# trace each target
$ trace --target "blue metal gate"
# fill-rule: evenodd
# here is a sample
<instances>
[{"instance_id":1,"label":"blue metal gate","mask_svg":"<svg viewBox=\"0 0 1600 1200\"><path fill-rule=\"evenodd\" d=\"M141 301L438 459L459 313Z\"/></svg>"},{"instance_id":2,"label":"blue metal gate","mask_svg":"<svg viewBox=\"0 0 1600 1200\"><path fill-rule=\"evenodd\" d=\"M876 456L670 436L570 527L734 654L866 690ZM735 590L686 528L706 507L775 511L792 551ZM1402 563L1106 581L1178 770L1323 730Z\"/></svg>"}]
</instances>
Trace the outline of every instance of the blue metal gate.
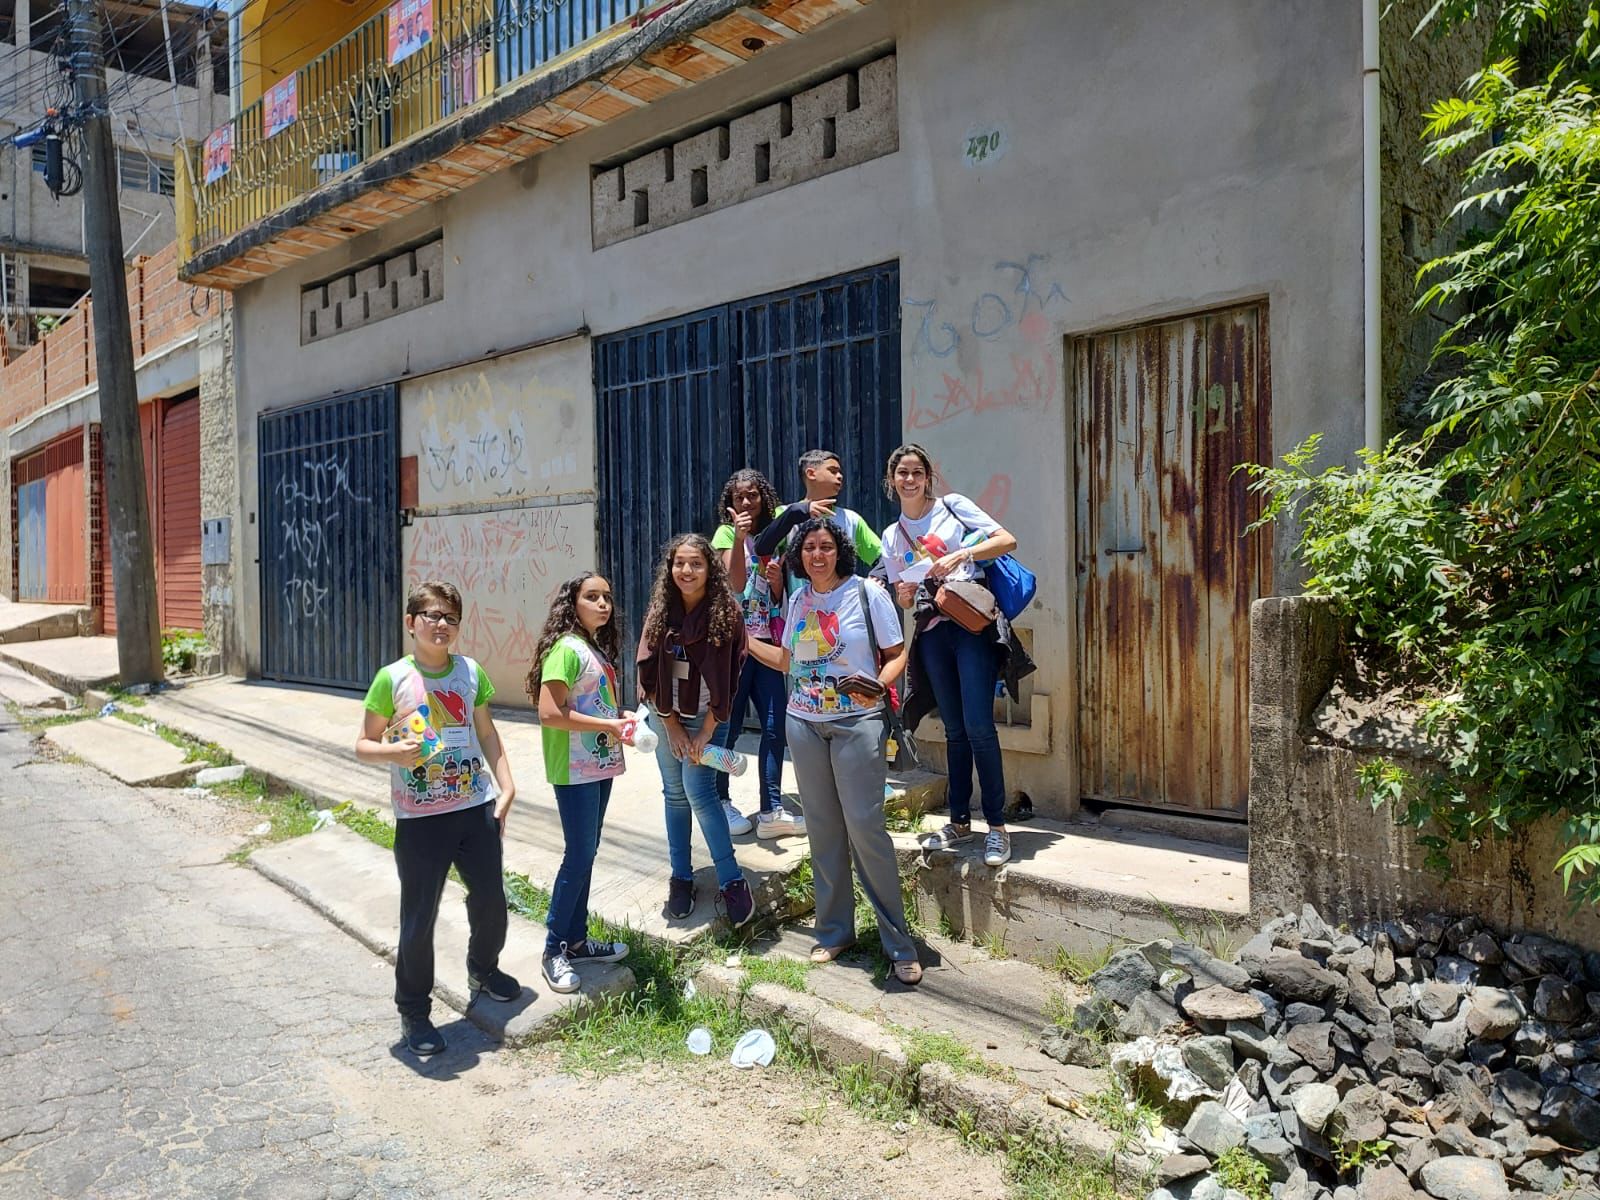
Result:
<instances>
[{"instance_id":1,"label":"blue metal gate","mask_svg":"<svg viewBox=\"0 0 1600 1200\"><path fill-rule=\"evenodd\" d=\"M694 529L709 534L722 519L715 507L723 482L734 469L749 465L766 473L784 499L801 494L796 460L806 450L823 446L840 453L847 480L843 501L881 530L894 516L877 483L888 453L901 439L899 264L888 264L769 295L756 297L595 340L599 568L609 576L623 609L625 657L632 658L659 549L675 533Z\"/></svg>"},{"instance_id":2,"label":"blue metal gate","mask_svg":"<svg viewBox=\"0 0 1600 1200\"><path fill-rule=\"evenodd\" d=\"M18 523L17 539L19 576L18 595L22 601L45 601L49 599L48 592L46 517L46 480L41 479L20 485L17 489Z\"/></svg>"},{"instance_id":3,"label":"blue metal gate","mask_svg":"<svg viewBox=\"0 0 1600 1200\"><path fill-rule=\"evenodd\" d=\"M399 528L397 394L392 385L263 415L259 420L262 677L275 679L364 689L380 666L398 657L403 633Z\"/></svg>"}]
</instances>

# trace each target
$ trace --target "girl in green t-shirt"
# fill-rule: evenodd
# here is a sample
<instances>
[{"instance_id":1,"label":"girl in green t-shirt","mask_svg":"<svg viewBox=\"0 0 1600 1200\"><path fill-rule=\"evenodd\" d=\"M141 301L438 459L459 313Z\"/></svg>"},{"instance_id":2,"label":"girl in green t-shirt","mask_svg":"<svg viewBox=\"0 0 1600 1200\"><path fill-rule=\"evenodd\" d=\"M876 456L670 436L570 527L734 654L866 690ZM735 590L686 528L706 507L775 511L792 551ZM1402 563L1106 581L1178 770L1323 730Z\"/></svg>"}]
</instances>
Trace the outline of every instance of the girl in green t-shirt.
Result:
<instances>
[{"instance_id":1,"label":"girl in green t-shirt","mask_svg":"<svg viewBox=\"0 0 1600 1200\"><path fill-rule=\"evenodd\" d=\"M615 664L620 648L619 622L608 581L589 571L560 585L546 621L525 686L538 708L546 776L555 793L564 837L564 855L552 889L542 970L548 985L557 992L574 992L581 984L575 963L620 961L628 952L628 946L587 937L588 900L594 861L614 778L623 772L622 744L631 743L635 723L620 714Z\"/></svg>"}]
</instances>

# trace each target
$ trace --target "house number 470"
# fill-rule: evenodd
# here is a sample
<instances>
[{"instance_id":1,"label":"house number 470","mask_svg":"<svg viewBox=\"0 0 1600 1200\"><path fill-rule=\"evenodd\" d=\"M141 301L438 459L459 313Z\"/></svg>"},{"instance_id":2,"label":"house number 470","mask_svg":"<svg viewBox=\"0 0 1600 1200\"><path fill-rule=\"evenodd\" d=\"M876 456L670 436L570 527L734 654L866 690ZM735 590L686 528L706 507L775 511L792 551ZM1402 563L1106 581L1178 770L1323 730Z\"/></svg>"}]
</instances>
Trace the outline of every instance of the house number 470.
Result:
<instances>
[{"instance_id":1,"label":"house number 470","mask_svg":"<svg viewBox=\"0 0 1600 1200\"><path fill-rule=\"evenodd\" d=\"M968 166L976 167L995 160L1003 156L1007 147L1007 140L1004 130L997 127L970 130L965 139L963 159Z\"/></svg>"}]
</instances>

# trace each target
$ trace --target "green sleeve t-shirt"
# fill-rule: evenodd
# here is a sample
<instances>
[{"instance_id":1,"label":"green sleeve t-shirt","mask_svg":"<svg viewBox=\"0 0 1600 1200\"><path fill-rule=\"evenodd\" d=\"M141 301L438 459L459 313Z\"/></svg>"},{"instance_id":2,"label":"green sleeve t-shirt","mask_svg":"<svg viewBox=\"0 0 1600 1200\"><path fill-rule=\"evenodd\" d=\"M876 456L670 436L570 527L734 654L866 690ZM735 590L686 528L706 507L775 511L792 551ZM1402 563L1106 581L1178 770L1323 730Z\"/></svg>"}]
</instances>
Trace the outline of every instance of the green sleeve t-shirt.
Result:
<instances>
[{"instance_id":1,"label":"green sleeve t-shirt","mask_svg":"<svg viewBox=\"0 0 1600 1200\"><path fill-rule=\"evenodd\" d=\"M574 712L610 720L619 717L616 676L612 664L585 640L570 633L559 640L546 655L541 665L541 682L561 682L568 689L568 707ZM578 785L611 779L624 772L622 744L610 733L566 730L542 726L541 735L547 781L555 786Z\"/></svg>"},{"instance_id":2,"label":"green sleeve t-shirt","mask_svg":"<svg viewBox=\"0 0 1600 1200\"><path fill-rule=\"evenodd\" d=\"M442 672L423 671L412 655L385 666L376 674L364 701L365 709L392 723L397 715L419 714L424 707L432 752L419 752L418 761L409 767L391 763L391 800L397 820L434 815L488 802L497 790L490 765L486 763L473 720L477 708L490 700L496 692L485 671L472 659L456 653Z\"/></svg>"}]
</instances>

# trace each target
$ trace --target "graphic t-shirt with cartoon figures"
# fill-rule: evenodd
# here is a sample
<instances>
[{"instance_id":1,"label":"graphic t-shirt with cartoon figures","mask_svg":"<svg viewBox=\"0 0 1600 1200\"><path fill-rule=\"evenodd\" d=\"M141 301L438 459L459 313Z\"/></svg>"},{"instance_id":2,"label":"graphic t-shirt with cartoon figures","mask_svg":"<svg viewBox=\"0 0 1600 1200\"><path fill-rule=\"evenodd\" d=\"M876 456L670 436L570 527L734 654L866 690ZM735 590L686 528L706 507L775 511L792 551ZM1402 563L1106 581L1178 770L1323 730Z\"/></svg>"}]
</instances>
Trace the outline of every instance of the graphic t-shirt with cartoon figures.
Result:
<instances>
[{"instance_id":1,"label":"graphic t-shirt with cartoon figures","mask_svg":"<svg viewBox=\"0 0 1600 1200\"><path fill-rule=\"evenodd\" d=\"M379 670L365 698L365 708L383 717L392 726L398 716L423 715L429 731L438 739L430 755L412 767L391 766L391 797L396 819L436 815L488 802L497 790L473 724L474 709L491 699L495 690L487 675L472 658L452 654L449 669L437 674L422 671L410 655Z\"/></svg>"},{"instance_id":2,"label":"graphic t-shirt with cartoon figures","mask_svg":"<svg viewBox=\"0 0 1600 1200\"><path fill-rule=\"evenodd\" d=\"M826 594L818 594L807 584L791 597L786 612L785 642L791 654L788 713L804 721L834 720L879 710L882 701L863 707L837 687L841 680L856 674L877 676L878 666L874 661L861 602L863 587L850 577ZM903 636L896 608L881 584L868 579L863 584L879 648L888 649L902 644Z\"/></svg>"},{"instance_id":3,"label":"graphic t-shirt with cartoon figures","mask_svg":"<svg viewBox=\"0 0 1600 1200\"><path fill-rule=\"evenodd\" d=\"M883 538L884 566L891 583L899 582L902 574L923 560L940 558L960 548L970 530L985 539L1001 528L988 514L965 496L952 492L934 502L921 519L913 520L905 517L885 528ZM976 564L962 563L946 578L950 583L979 579L983 568Z\"/></svg>"},{"instance_id":4,"label":"graphic t-shirt with cartoon figures","mask_svg":"<svg viewBox=\"0 0 1600 1200\"><path fill-rule=\"evenodd\" d=\"M613 665L583 638L569 634L560 639L545 656L541 668L541 681L566 684L571 711L608 720L619 717L616 674ZM542 730L542 743L547 781L553 785L576 785L614 778L625 771L621 743L609 733L563 731L546 726Z\"/></svg>"},{"instance_id":5,"label":"graphic t-shirt with cartoon figures","mask_svg":"<svg viewBox=\"0 0 1600 1200\"><path fill-rule=\"evenodd\" d=\"M754 550L754 538L746 537L746 582L740 597L748 637L770 642L775 640L774 621L781 620L782 600L774 596L763 569L763 563ZM732 524L722 524L716 531L711 541L712 549L720 551L730 549L735 545L736 530ZM776 512L784 511L781 505Z\"/></svg>"}]
</instances>

